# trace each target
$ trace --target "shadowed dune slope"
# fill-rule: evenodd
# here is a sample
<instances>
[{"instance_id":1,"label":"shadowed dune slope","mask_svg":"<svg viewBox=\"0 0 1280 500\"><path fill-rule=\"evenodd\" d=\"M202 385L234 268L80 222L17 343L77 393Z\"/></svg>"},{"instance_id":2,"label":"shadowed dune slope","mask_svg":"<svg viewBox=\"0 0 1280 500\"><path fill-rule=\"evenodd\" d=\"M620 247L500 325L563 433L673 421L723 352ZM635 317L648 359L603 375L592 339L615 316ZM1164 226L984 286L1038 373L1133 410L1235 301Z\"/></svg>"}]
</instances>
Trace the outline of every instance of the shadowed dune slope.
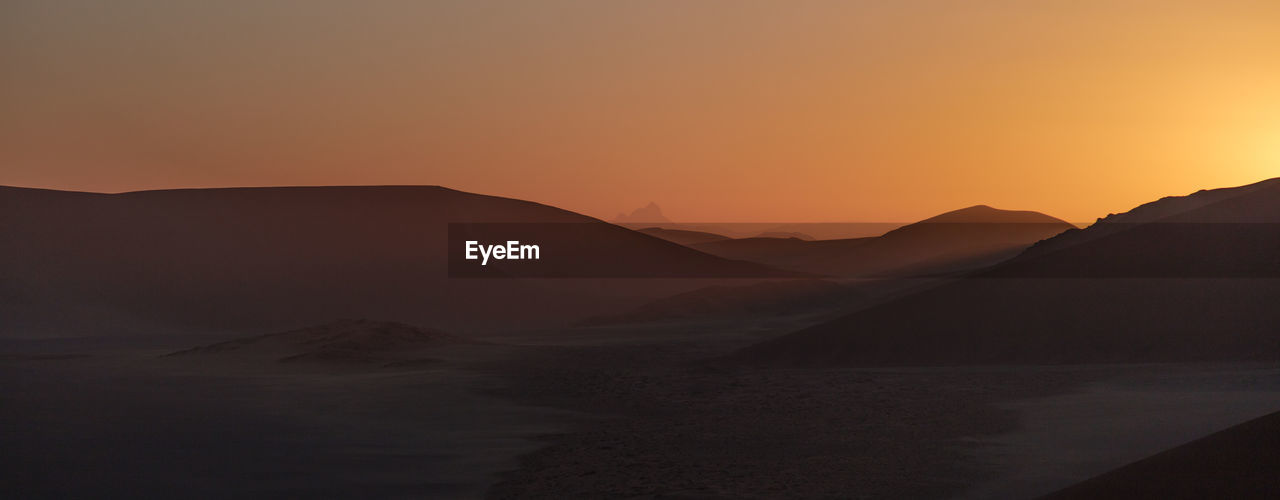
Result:
<instances>
[{"instance_id":1,"label":"shadowed dune slope","mask_svg":"<svg viewBox=\"0 0 1280 500\"><path fill-rule=\"evenodd\" d=\"M1188 214L1212 204L1238 198L1250 199L1244 196L1259 191L1264 192L1275 189L1280 183L1280 177L1243 186L1199 191L1190 195L1182 196L1169 196L1144 204L1124 213L1112 214L1100 219L1085 230L1073 230L1048 240L1042 241L1025 253L1024 257L1042 254L1079 244L1131 228L1138 225L1161 221L1180 214ZM1227 210L1217 210L1204 213L1220 217L1219 222L1230 220L1237 222L1245 222L1257 217L1275 217L1275 212L1260 210L1253 214Z\"/></svg>"},{"instance_id":2,"label":"shadowed dune slope","mask_svg":"<svg viewBox=\"0 0 1280 500\"><path fill-rule=\"evenodd\" d=\"M1013 256L1035 242L1074 228L1070 223L1036 212L1002 210L980 205L946 213L892 230L879 237L809 241L797 238L748 238L695 244L694 248L727 258L753 261L781 268L822 275L848 277L896 276L949 273L986 266Z\"/></svg>"},{"instance_id":3,"label":"shadowed dune slope","mask_svg":"<svg viewBox=\"0 0 1280 500\"><path fill-rule=\"evenodd\" d=\"M1047 500L1088 499L1121 499L1144 498L1181 499L1228 498L1237 499L1272 499L1280 489L1280 419L1280 413L1273 413L1157 454L1043 497Z\"/></svg>"},{"instance_id":4,"label":"shadowed dune slope","mask_svg":"<svg viewBox=\"0 0 1280 500\"><path fill-rule=\"evenodd\" d=\"M678 277L695 272L702 278L749 272L787 276L752 263L733 262L571 212L531 202L462 192L434 186L370 186L366 187L320 187L193 189L101 194L0 187L0 326L6 336L77 335L118 331L202 329L206 330L279 328L337 317L373 317L454 327L525 325L532 321L569 321L617 308L620 295L634 294L644 300L706 285L705 281L692 285L630 280L624 285L609 286L602 280L447 279L448 223L547 223L532 232L560 245L542 259L547 262L585 262L625 269L634 274Z\"/></svg>"},{"instance_id":5,"label":"shadowed dune slope","mask_svg":"<svg viewBox=\"0 0 1280 500\"><path fill-rule=\"evenodd\" d=\"M686 246L715 241L729 240L728 237L708 232L676 229L669 229L658 227L649 227L636 230L642 233Z\"/></svg>"},{"instance_id":6,"label":"shadowed dune slope","mask_svg":"<svg viewBox=\"0 0 1280 500\"><path fill-rule=\"evenodd\" d=\"M1280 221L1280 183L1274 180L1233 190L1204 191L1184 198L1163 200L1159 218L1145 223L1100 223L1047 241L1018 257L974 275L750 347L739 353L739 358L756 363L791 365L857 364L906 365L993 363L1144 362L1206 360L1280 360L1280 269L1280 232L1272 221ZM1193 198L1211 196L1207 203Z\"/></svg>"}]
</instances>

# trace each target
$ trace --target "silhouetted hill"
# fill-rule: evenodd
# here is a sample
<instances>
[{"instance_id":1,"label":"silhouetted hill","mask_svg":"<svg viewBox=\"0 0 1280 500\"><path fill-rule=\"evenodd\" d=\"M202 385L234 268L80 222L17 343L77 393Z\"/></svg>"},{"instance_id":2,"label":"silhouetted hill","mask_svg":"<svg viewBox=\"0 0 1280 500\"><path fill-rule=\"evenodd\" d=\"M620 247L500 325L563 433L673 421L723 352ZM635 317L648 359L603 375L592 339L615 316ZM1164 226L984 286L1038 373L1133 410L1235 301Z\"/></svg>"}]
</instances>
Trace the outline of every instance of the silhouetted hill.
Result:
<instances>
[{"instance_id":1,"label":"silhouetted hill","mask_svg":"<svg viewBox=\"0 0 1280 500\"><path fill-rule=\"evenodd\" d=\"M726 258L757 262L780 268L815 274L846 277L894 276L949 273L987 266L1013 256L1035 242L1075 227L1069 223L1037 212L1000 210L981 205L950 212L892 230L879 237L809 241L793 238L753 238L717 241L693 245L697 249Z\"/></svg>"},{"instance_id":2,"label":"silhouetted hill","mask_svg":"<svg viewBox=\"0 0 1280 500\"><path fill-rule=\"evenodd\" d=\"M1280 178L1240 187L1202 191L1183 197L1169 197L1139 207L1132 212L1110 216L1083 230L1076 230L1039 243L1017 258L989 274L993 276L1046 277L1125 277L1156 278L1168 277L1243 278L1276 277L1280 264L1276 251L1280 242Z\"/></svg>"},{"instance_id":3,"label":"silhouetted hill","mask_svg":"<svg viewBox=\"0 0 1280 500\"><path fill-rule=\"evenodd\" d=\"M709 278L747 274L791 276L750 263L732 262L571 212L531 202L467 193L434 186L360 186L161 190L114 194L81 193L0 187L0 321L5 336L70 335L179 329L276 328L335 317L373 317L456 328L526 324L530 321L567 321L617 308L623 304L707 285L631 279L626 286L609 287L581 280L449 279L449 249L448 223L508 223L539 238L544 247L542 264L552 270L625 271L630 275ZM516 272L524 262L504 261L486 267L499 272Z\"/></svg>"},{"instance_id":4,"label":"silhouetted hill","mask_svg":"<svg viewBox=\"0 0 1280 500\"><path fill-rule=\"evenodd\" d=\"M1185 499L1225 498L1240 499L1272 499L1280 489L1280 418L1280 413L1272 413L1163 452L1098 476L1043 497L1047 500L1088 499L1129 499L1140 498Z\"/></svg>"},{"instance_id":5,"label":"silhouetted hill","mask_svg":"<svg viewBox=\"0 0 1280 500\"><path fill-rule=\"evenodd\" d=\"M1150 219L1124 213L1107 222L1051 238L1018 257L973 276L877 306L746 349L741 358L771 364L908 364L1136 362L1205 360L1280 360L1280 261L1280 232L1272 221L1280 221L1280 183L1274 180L1241 188L1208 191L1139 207L1142 212L1160 214Z\"/></svg>"}]
</instances>

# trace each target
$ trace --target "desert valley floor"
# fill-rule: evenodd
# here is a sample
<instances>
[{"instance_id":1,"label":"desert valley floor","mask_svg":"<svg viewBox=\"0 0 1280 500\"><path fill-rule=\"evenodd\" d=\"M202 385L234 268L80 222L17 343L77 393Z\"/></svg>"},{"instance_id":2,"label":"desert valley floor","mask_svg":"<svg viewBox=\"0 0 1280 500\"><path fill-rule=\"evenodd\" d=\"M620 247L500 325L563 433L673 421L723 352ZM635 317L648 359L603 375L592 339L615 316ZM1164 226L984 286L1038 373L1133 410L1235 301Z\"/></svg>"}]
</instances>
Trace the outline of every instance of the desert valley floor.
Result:
<instances>
[{"instance_id":1,"label":"desert valley floor","mask_svg":"<svg viewBox=\"0 0 1280 500\"><path fill-rule=\"evenodd\" d=\"M325 358L286 363L260 363L254 345L232 351L166 356L191 346L192 339L156 339L7 341L0 374L6 392L0 412L1 481L25 498L95 497L109 491L137 496L245 497L442 498L1027 498L1043 495L1168 448L1280 409L1280 369L1262 364L1186 364L793 369L743 367L722 358L735 349L782 332L768 319L546 330L429 348L421 358L386 364Z\"/></svg>"}]
</instances>

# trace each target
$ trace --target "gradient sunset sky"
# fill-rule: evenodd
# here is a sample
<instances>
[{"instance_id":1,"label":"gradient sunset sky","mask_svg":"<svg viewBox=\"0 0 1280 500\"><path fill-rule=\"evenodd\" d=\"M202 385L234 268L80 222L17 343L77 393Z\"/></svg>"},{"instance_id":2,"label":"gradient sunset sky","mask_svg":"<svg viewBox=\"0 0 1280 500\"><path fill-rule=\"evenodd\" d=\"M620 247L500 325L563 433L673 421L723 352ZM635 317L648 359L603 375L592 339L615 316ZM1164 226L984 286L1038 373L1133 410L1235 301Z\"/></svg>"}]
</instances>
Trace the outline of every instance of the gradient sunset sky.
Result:
<instances>
[{"instance_id":1,"label":"gradient sunset sky","mask_svg":"<svg viewBox=\"0 0 1280 500\"><path fill-rule=\"evenodd\" d=\"M677 221L909 221L972 204L1038 210L1073 221L1086 221L1163 196L1280 177L1280 2L1184 1L564 1L10 1L0 4L0 184L109 192L173 187L354 184L438 184L463 190L533 200L604 218L656 201Z\"/></svg>"}]
</instances>

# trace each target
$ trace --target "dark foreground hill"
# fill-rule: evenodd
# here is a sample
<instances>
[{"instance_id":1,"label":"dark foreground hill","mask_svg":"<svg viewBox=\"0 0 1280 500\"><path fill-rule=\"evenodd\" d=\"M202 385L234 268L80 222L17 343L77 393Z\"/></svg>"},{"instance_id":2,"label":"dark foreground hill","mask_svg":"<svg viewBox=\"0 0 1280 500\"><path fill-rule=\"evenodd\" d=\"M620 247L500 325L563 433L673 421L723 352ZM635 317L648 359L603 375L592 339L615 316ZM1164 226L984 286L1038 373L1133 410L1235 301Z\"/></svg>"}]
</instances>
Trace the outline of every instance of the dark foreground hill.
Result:
<instances>
[{"instance_id":1,"label":"dark foreground hill","mask_svg":"<svg viewBox=\"0 0 1280 500\"><path fill-rule=\"evenodd\" d=\"M1273 499L1280 490L1280 422L1280 413L1273 413L1163 452L1077 484L1044 497L1048 500L1087 499L1127 499L1140 498L1185 499L1225 498L1240 499Z\"/></svg>"},{"instance_id":2,"label":"dark foreground hill","mask_svg":"<svg viewBox=\"0 0 1280 500\"><path fill-rule=\"evenodd\" d=\"M1280 221L1280 179L1243 187L1201 192L1178 198L1168 198L1049 240L990 270L750 347L740 353L742 359L758 363L793 365L855 364L910 365L993 363L1145 362L1207 360L1280 360Z\"/></svg>"},{"instance_id":3,"label":"dark foreground hill","mask_svg":"<svg viewBox=\"0 0 1280 500\"><path fill-rule=\"evenodd\" d=\"M980 205L946 213L892 230L878 237L810 241L799 238L752 238L712 241L692 245L697 249L726 258L757 262L780 268L821 275L844 277L883 277L942 274L983 267L1011 257L1035 242L1075 228L1069 223L1037 212L1002 210Z\"/></svg>"},{"instance_id":4,"label":"dark foreground hill","mask_svg":"<svg viewBox=\"0 0 1280 500\"><path fill-rule=\"evenodd\" d=\"M618 283L581 279L501 279L523 269L602 272L626 271L628 275L713 278L744 275L789 276L756 264L730 261L568 211L531 202L467 193L434 186L370 186L167 190L106 194L0 187L0 332L7 336L90 335L113 332L282 328L340 317L374 317L454 329L527 324L532 321L570 321L636 302L706 285L640 279ZM504 223L542 244L543 261L502 261L484 267L490 279L450 279L449 255L462 252L448 238L451 223Z\"/></svg>"}]
</instances>

